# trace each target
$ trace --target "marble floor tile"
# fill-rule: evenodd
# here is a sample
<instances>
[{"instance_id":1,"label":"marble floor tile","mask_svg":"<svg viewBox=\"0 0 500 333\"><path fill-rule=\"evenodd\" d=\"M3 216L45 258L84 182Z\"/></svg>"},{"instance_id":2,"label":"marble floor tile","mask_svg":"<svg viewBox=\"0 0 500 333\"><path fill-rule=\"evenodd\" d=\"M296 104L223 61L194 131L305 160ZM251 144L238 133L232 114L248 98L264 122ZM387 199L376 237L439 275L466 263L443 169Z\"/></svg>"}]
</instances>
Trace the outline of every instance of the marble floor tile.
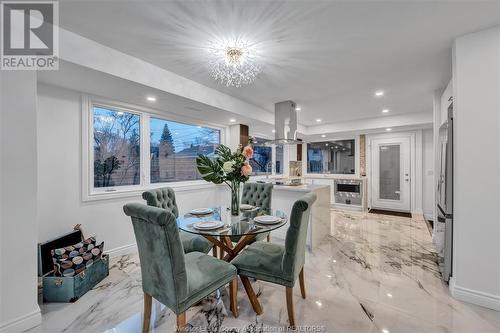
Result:
<instances>
[{"instance_id":1,"label":"marble floor tile","mask_svg":"<svg viewBox=\"0 0 500 333\"><path fill-rule=\"evenodd\" d=\"M305 270L307 299L302 299L297 285L294 291L294 302L297 322L304 331L315 332L391 333L400 332L470 332L487 333L500 331L500 313L454 300L449 294L448 287L441 280L436 262L437 254L424 220L355 212L331 210L331 232L314 252L307 251ZM42 325L28 332L91 332L122 333L141 332L142 314L142 297L140 265L138 255L134 254L113 259L109 277L74 304L43 304ZM260 281L252 281L264 311L262 315L256 316L241 285L238 290L240 316L235 319L229 311L228 291L224 287L188 311L187 320L192 332L279 332L287 330L288 322L284 287ZM163 305L154 301L151 332L174 332L175 315ZM280 242L279 238L273 238L273 242Z\"/></svg>"}]
</instances>

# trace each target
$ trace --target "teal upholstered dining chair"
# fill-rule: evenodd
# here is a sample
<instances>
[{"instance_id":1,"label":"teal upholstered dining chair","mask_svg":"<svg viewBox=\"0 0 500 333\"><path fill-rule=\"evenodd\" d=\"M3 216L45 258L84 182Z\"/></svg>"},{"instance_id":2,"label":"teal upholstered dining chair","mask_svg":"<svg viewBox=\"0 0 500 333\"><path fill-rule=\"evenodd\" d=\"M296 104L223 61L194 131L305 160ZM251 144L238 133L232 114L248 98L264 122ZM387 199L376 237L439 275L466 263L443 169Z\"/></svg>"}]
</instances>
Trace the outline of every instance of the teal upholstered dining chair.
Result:
<instances>
[{"instance_id":1,"label":"teal upholstered dining chair","mask_svg":"<svg viewBox=\"0 0 500 333\"><path fill-rule=\"evenodd\" d=\"M273 184L269 183L244 183L241 201L242 204L247 204L261 208L259 212L263 212L265 214L271 214L271 206L272 196ZM257 235L256 240L264 240L266 237L269 242L270 240L270 233L265 233ZM237 239L232 241L237 241Z\"/></svg>"},{"instance_id":2,"label":"teal upholstered dining chair","mask_svg":"<svg viewBox=\"0 0 500 333\"><path fill-rule=\"evenodd\" d=\"M167 187L144 191L142 196L149 206L152 206L168 210L178 217L179 211L176 201L174 189ZM185 253L196 252L208 253L213 246L214 245L203 236L191 234L180 230L180 237Z\"/></svg>"},{"instance_id":3,"label":"teal upholstered dining chair","mask_svg":"<svg viewBox=\"0 0 500 333\"><path fill-rule=\"evenodd\" d=\"M257 314L262 313L262 309L250 284L249 277L282 285L286 287L286 300L290 326L295 327L293 296L293 287L298 276L302 297L305 298L305 289L303 268L305 261L305 251L309 220L311 213L311 207L317 196L313 193L308 193L294 203L290 217L290 223L287 231L284 245L264 242L256 242L250 245L241 252L231 263L236 266L241 279L254 309Z\"/></svg>"},{"instance_id":4,"label":"teal upholstered dining chair","mask_svg":"<svg viewBox=\"0 0 500 333\"><path fill-rule=\"evenodd\" d=\"M149 332L152 302L153 297L176 313L178 331L182 333L185 329L185 311L198 302L219 288L230 282L231 309L237 309L231 305L235 304L237 273L236 268L231 264L199 252L192 252L185 254L176 223L176 217L171 211L136 203L124 205L124 213L131 217L139 253L142 278L142 286L144 294L144 314L143 333Z\"/></svg>"}]
</instances>

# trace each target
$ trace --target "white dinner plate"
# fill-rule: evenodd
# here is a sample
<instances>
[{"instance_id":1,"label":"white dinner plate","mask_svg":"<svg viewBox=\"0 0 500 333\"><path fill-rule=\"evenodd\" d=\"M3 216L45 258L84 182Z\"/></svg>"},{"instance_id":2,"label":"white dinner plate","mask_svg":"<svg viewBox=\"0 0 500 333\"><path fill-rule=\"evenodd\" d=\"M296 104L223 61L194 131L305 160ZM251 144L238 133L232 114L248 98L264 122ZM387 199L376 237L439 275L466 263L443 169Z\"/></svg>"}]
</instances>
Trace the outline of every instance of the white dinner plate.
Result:
<instances>
[{"instance_id":1,"label":"white dinner plate","mask_svg":"<svg viewBox=\"0 0 500 333\"><path fill-rule=\"evenodd\" d=\"M213 212L213 209L211 208L198 208L190 211L190 214L195 215L205 215L209 214Z\"/></svg>"},{"instance_id":2,"label":"white dinner plate","mask_svg":"<svg viewBox=\"0 0 500 333\"><path fill-rule=\"evenodd\" d=\"M223 226L225 224L220 221L204 221L196 223L193 226L193 228L200 230L210 230L219 228Z\"/></svg>"},{"instance_id":3,"label":"white dinner plate","mask_svg":"<svg viewBox=\"0 0 500 333\"><path fill-rule=\"evenodd\" d=\"M258 223L265 224L274 224L278 223L282 221L282 219L274 216L268 215L261 215L263 216L258 216L254 218L254 221Z\"/></svg>"},{"instance_id":4,"label":"white dinner plate","mask_svg":"<svg viewBox=\"0 0 500 333\"><path fill-rule=\"evenodd\" d=\"M240 210L251 210L255 208L255 206L247 204L241 204L240 206Z\"/></svg>"}]
</instances>

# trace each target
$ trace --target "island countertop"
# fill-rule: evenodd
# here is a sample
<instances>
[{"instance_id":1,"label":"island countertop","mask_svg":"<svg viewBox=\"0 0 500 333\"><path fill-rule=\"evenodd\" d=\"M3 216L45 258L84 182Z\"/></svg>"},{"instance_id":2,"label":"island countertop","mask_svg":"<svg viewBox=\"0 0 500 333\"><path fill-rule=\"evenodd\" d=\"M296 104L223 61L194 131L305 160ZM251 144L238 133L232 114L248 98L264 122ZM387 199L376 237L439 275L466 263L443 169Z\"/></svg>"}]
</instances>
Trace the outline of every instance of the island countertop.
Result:
<instances>
[{"instance_id":1,"label":"island countertop","mask_svg":"<svg viewBox=\"0 0 500 333\"><path fill-rule=\"evenodd\" d=\"M310 192L318 190L324 188L330 187L329 185L317 184L303 184L301 185L292 186L288 185L275 185L273 186L273 190L280 191L285 191L304 192Z\"/></svg>"}]
</instances>

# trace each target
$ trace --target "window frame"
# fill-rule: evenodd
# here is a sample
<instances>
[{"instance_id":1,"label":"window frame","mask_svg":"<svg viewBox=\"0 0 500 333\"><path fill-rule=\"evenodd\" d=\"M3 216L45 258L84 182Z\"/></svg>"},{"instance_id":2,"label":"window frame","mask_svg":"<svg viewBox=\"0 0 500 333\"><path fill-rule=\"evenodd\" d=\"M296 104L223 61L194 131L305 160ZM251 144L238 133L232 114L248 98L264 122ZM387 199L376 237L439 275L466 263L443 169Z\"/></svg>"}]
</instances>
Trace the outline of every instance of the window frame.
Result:
<instances>
[{"instance_id":1,"label":"window frame","mask_svg":"<svg viewBox=\"0 0 500 333\"><path fill-rule=\"evenodd\" d=\"M155 114L149 113L147 117L148 127L148 132L150 135L150 124L151 118L153 118L165 121L169 121L192 126L199 126L219 131L219 144L225 144L223 141L223 137L224 129L212 126L208 126L204 124L190 123L185 121L181 121L170 119L162 115ZM150 164L148 163L147 177L149 185L154 186L158 185L165 186L169 184L183 184L187 182L200 182L207 183L203 179L197 180L187 180L168 182L151 183L151 178L150 180L151 175ZM148 148L148 153L147 158L150 163L150 149L151 147L150 136L149 134L147 140Z\"/></svg>"},{"instance_id":2,"label":"window frame","mask_svg":"<svg viewBox=\"0 0 500 333\"><path fill-rule=\"evenodd\" d=\"M226 144L226 133L229 128L219 125L195 120L175 114L161 111L141 106L134 105L85 94L82 94L82 129L81 154L82 152L81 175L82 201L91 201L129 197L139 195L145 190L168 186L179 191L213 187L216 186L203 180L191 180L171 182L155 183L150 183L150 117L168 121L172 121L194 126L200 126L213 129L220 131L220 144ZM140 115L140 184L101 188L94 188L94 143L93 110L95 106L106 108L112 110L125 112Z\"/></svg>"},{"instance_id":3,"label":"window frame","mask_svg":"<svg viewBox=\"0 0 500 333\"><path fill-rule=\"evenodd\" d=\"M276 162L275 155L275 146L273 143L272 145L268 145L267 147L271 148L271 172L272 173L268 174L272 176L275 175L275 160ZM256 173L252 174L252 177L263 177L268 176L267 172L263 172L258 174ZM269 141L273 140L263 136L254 136L256 135L252 136L256 139L260 139L268 141ZM255 143L254 145L254 154L255 152ZM257 145L260 146L266 146L265 144L263 145ZM259 143L258 140L257 143Z\"/></svg>"},{"instance_id":4,"label":"window frame","mask_svg":"<svg viewBox=\"0 0 500 333\"><path fill-rule=\"evenodd\" d=\"M272 168L271 173L269 177L285 177L284 170L284 166L282 166L282 172L278 174L277 172L276 174L276 149L277 145L276 144L272 144L269 146L273 149L271 150L272 158ZM275 138L270 136L262 133L250 132L250 136L272 141ZM261 179L268 177L266 174L261 174L257 175L253 174L250 177L250 179L258 180ZM286 152L286 151L283 145L283 164L285 164L285 159L287 159Z\"/></svg>"},{"instance_id":5,"label":"window frame","mask_svg":"<svg viewBox=\"0 0 500 333\"><path fill-rule=\"evenodd\" d=\"M335 137L330 140L326 140L327 142L350 140L354 140L355 153L354 154L354 173L350 174L336 173L308 173L308 151L307 144L312 143L321 142L325 142L325 140L318 140L310 141L303 145L303 161L305 160L305 163L303 162L303 173L305 176L309 176L313 177L318 176L323 176L344 177L348 178L352 177L356 178L359 177L360 157L360 135L353 136L339 137Z\"/></svg>"}]
</instances>

